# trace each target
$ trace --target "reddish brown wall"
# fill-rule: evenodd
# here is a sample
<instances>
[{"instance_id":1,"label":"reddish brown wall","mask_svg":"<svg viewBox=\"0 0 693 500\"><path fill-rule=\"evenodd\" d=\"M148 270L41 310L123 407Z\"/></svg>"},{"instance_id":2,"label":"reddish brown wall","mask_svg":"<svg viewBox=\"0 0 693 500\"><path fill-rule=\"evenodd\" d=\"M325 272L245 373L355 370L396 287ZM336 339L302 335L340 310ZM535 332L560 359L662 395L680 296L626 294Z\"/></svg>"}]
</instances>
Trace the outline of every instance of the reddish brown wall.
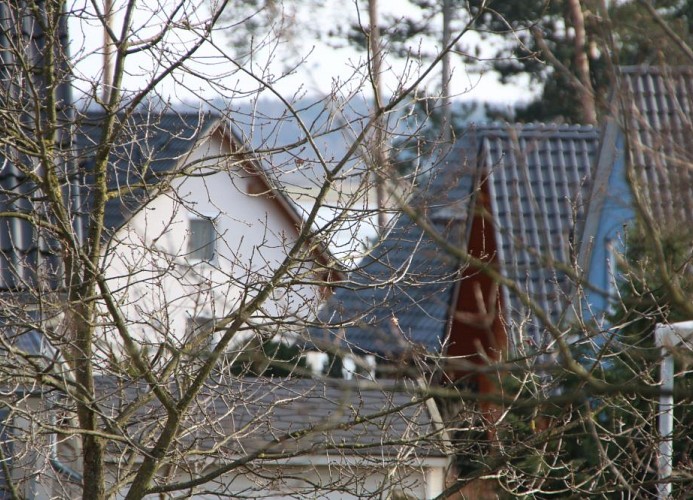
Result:
<instances>
[{"instance_id":1,"label":"reddish brown wall","mask_svg":"<svg viewBox=\"0 0 693 500\"><path fill-rule=\"evenodd\" d=\"M502 300L500 292L494 280L480 269L469 267L462 273L447 352L450 357L464 356L464 360L479 364L485 363L484 356L496 360L501 359L506 348L507 337L501 317L502 307ZM486 261L489 265L497 268L497 244L490 216L491 212L490 199L487 185L482 183L478 194L468 242L468 251L472 256ZM481 393L493 391L493 383L486 377L478 375L472 378ZM453 381L469 375L468 371L461 369L452 362L447 374Z\"/></svg>"}]
</instances>

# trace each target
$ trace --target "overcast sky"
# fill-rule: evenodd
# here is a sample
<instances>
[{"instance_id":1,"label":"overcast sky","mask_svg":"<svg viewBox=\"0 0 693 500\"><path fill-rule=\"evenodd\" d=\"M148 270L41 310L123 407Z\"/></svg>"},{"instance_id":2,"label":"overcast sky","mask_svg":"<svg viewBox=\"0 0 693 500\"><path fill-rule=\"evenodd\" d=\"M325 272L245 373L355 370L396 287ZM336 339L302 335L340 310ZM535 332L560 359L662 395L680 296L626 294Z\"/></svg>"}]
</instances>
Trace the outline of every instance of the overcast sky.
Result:
<instances>
[{"instance_id":1,"label":"overcast sky","mask_svg":"<svg viewBox=\"0 0 693 500\"><path fill-rule=\"evenodd\" d=\"M278 44L269 44L255 51L252 64L246 61L244 69L252 69L254 73L273 80L277 91L290 97L297 94L324 95L339 85L350 82L340 90L345 94L367 90L355 69L363 62L365 55L346 45L336 48L316 38L311 29L324 32L357 19L358 12L354 3L335 0L304 0L300 8L287 7L281 12L275 12L276 19L284 19L283 24L275 26L288 36L289 40ZM225 56L234 52L230 40L234 37L243 39L244 33L232 24L236 20L230 19L220 24L221 28L212 35L213 44L206 44L197 54L192 67L204 77L198 79L178 71L175 78L168 78L157 88L163 98L175 102L197 102L201 96L207 100L252 97L259 83L238 72ZM75 5L83 4L85 15L72 18L70 26L73 56L76 60L77 86L83 92L93 92L91 82L98 80L102 67L100 51L103 35L99 25L88 13L92 8L87 0L75 0ZM469 69L459 58L454 58L452 91L459 99L511 104L527 94L526 89L500 85L492 72L484 72L484 64ZM167 64L162 54L143 53L128 57L125 87L134 90L144 86L149 77ZM394 89L405 73L411 82L420 68L416 63L387 58L385 88ZM135 17L141 39L154 34L160 12L147 5L155 2L141 2ZM168 35L165 48L172 54L179 53L191 45L192 38L189 31L178 29ZM406 14L406 2L395 0L381 0L381 13ZM204 20L207 13L204 0L198 6L191 1L186 4L186 14L191 19ZM424 50L430 53L439 49L434 38L411 42L412 51ZM462 40L469 48L481 43L473 32ZM117 32L122 22L122 15L116 15L114 25ZM435 72L428 85L437 84L440 78ZM263 39L259 33L252 43L261 46ZM122 13L118 6L121 2L115 0L117 12ZM170 2L160 0L164 5Z\"/></svg>"}]
</instances>

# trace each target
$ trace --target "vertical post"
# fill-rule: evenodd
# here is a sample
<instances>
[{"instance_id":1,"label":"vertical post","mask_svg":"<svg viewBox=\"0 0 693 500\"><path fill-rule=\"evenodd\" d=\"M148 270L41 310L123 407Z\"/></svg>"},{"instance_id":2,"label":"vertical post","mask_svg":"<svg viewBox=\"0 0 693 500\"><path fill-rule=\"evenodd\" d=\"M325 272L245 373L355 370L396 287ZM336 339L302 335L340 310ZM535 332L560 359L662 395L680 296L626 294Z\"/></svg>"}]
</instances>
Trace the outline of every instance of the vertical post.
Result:
<instances>
[{"instance_id":1,"label":"vertical post","mask_svg":"<svg viewBox=\"0 0 693 500\"><path fill-rule=\"evenodd\" d=\"M673 404L674 372L674 361L672 357L664 346L661 347L662 360L660 366L660 380L659 425L660 440L659 445L658 468L658 479L657 490L659 499L665 499L670 498L672 489L670 479L672 471L672 464L673 444L672 440L673 426Z\"/></svg>"},{"instance_id":2,"label":"vertical post","mask_svg":"<svg viewBox=\"0 0 693 500\"><path fill-rule=\"evenodd\" d=\"M671 478L673 467L673 418L674 400L673 396L674 384L674 361L670 353L670 349L682 343L690 349L686 343L690 341L693 336L693 321L668 324L658 324L655 329L655 345L661 349L660 378L659 423L658 429L660 437L657 470L658 468L657 498L661 500L671 498L672 489Z\"/></svg>"}]
</instances>

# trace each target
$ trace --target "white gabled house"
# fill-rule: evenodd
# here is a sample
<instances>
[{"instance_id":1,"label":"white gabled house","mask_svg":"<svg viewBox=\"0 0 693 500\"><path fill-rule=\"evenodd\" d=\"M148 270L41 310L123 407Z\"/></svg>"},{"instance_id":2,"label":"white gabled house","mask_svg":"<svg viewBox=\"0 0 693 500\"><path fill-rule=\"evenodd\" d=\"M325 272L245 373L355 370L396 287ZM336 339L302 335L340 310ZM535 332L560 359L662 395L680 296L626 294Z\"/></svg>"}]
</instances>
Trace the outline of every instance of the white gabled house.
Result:
<instances>
[{"instance_id":1,"label":"white gabled house","mask_svg":"<svg viewBox=\"0 0 693 500\"><path fill-rule=\"evenodd\" d=\"M276 188L274 179L257 158L242 150L226 119L219 115L170 112L160 114L133 114L124 124L123 140L114 146L109 162L108 182L111 199L107 205L104 230L107 238L102 266L109 287L125 318L131 335L152 355L163 350L203 351L214 346L219 334L208 335L210 322L227 316L256 295L270 280L297 240L303 221L292 202L282 190ZM289 274L273 286L272 295L250 322L253 327L235 337L233 345L243 344L260 330L264 339L290 335L291 329L313 315L327 291L330 275L325 266L330 259L324 247L306 245L299 263L293 266ZM86 172L99 139L102 114L87 114L81 124L79 138ZM105 355L117 358L121 355L119 333L109 324L103 324Z\"/></svg>"}]
</instances>

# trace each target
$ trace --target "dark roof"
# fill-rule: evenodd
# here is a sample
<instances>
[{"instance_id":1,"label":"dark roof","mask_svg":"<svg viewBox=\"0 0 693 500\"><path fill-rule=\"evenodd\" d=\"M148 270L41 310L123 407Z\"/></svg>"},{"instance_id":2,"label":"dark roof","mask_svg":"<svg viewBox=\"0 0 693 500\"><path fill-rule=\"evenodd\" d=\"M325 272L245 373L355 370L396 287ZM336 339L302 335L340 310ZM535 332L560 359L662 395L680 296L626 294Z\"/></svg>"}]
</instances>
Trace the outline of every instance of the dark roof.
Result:
<instances>
[{"instance_id":1,"label":"dark roof","mask_svg":"<svg viewBox=\"0 0 693 500\"><path fill-rule=\"evenodd\" d=\"M332 449L344 455L369 456L396 456L405 448L417 451L419 455L442 456L441 443L431 436L438 434L429 407L434 401L427 402L411 387L385 388L373 383L367 384L335 379L267 378L220 378L215 384L213 376L195 401L182 426L183 434L177 441L183 448L208 450L217 445L215 456L222 458L233 458L262 450L268 454L286 453L308 455L322 455ZM105 377L97 381L100 398L99 406L105 417L115 417L135 400L152 392L144 384L122 383L111 377ZM135 442L146 450L152 443L142 441L143 430L149 426L159 426L167 411L154 399L141 407L126 425L118 425L128 436L127 442Z\"/></svg>"},{"instance_id":2,"label":"dark roof","mask_svg":"<svg viewBox=\"0 0 693 500\"><path fill-rule=\"evenodd\" d=\"M621 88L623 92L622 125L628 133L628 144L632 161L630 165L638 188L642 193L654 220L672 224L679 227L683 221L693 223L693 139L693 121L693 67L665 67L635 66L621 69Z\"/></svg>"},{"instance_id":3,"label":"dark roof","mask_svg":"<svg viewBox=\"0 0 693 500\"><path fill-rule=\"evenodd\" d=\"M513 125L501 124L475 128L476 149L463 151L463 161L469 161L476 156L478 165L483 171L490 190L502 271L505 277L516 282L541 309L548 312L552 321L559 321L566 311L570 283L561 266L572 266L576 251L573 240L583 222L599 141L599 131L591 126L540 124ZM516 294L506 291L506 320L510 321L512 340L517 341L517 334L527 335L538 343L545 341L540 335L541 327Z\"/></svg>"},{"instance_id":4,"label":"dark roof","mask_svg":"<svg viewBox=\"0 0 693 500\"><path fill-rule=\"evenodd\" d=\"M451 302L460 267L458 260L449 255L407 215L401 215L382 239L347 277L345 286L339 287L321 311L321 319L334 326L324 330L314 329L311 333L314 343L342 341L343 347L362 353L372 353L385 355L398 354L420 345L429 352L440 352L446 335ZM450 164L440 169L420 191L414 203L421 215L429 217L438 231L458 240L466 219L466 211L472 191L473 175L463 175L459 166Z\"/></svg>"},{"instance_id":5,"label":"dark roof","mask_svg":"<svg viewBox=\"0 0 693 500\"><path fill-rule=\"evenodd\" d=\"M504 275L515 282L555 321L559 321L566 308L571 284L562 269L573 262L573 239L583 219L586 197L591 186L592 170L598 146L599 130L587 126L530 125L497 124L472 128L460 138L450 157L466 175L448 175L454 170L447 164L418 197L426 201L425 212L442 231L457 227L457 231L468 230L466 221L472 201L472 187L477 171L489 188L498 244L499 258ZM335 325L345 322L342 328L335 327L322 335L346 339L348 347L357 351L390 354L409 349L412 343L420 345L430 352L440 352L446 333L452 298L458 277L459 263L439 249L409 217L403 215L385 238L349 277L349 285L337 291L322 312L323 319ZM529 335L536 342L540 342L541 327L516 295L504 290L507 319L517 334ZM462 285L460 293L472 293ZM313 338L321 336L319 331L313 331Z\"/></svg>"},{"instance_id":6,"label":"dark roof","mask_svg":"<svg viewBox=\"0 0 693 500\"><path fill-rule=\"evenodd\" d=\"M118 116L119 123L123 125L123 133L117 135L117 142L111 146L107 183L110 191L119 195L107 203L104 222L107 232L111 233L119 228L145 203L161 192L162 185L171 180L173 175L180 173L179 169L186 166L186 159L196 144L208 138L213 131L224 126L225 120L219 115L208 113L169 112L135 113L124 122L122 117ZM84 172L93 171L95 158L102 133L105 114L97 112L88 112L78 123L77 140L81 161L80 165ZM94 180L88 177L86 185L91 185Z\"/></svg>"},{"instance_id":7,"label":"dark roof","mask_svg":"<svg viewBox=\"0 0 693 500\"><path fill-rule=\"evenodd\" d=\"M41 81L47 40L41 29L44 21L36 22L32 5L28 2L2 2L0 8L0 78L3 83L3 105L7 118L1 120L0 125L6 138L34 138L37 101L34 91L38 92L39 101L48 85ZM45 227L17 217L1 217L0 222L0 290L54 289L60 286L61 263L55 252L57 246L54 236ZM35 170L37 160L20 153L13 146L5 145L0 151L0 212L26 214L41 210L42 193L37 185L33 183L27 173ZM67 14L63 13L57 19L60 44L64 49L53 53L56 85L56 108L58 119L70 123L73 114L67 26ZM75 189L72 162L70 155L71 136L69 127L59 127L56 135L57 171L65 173L63 187L65 199L79 206L79 190ZM32 91L26 91L26 84L32 81ZM21 55L21 63L16 59Z\"/></svg>"}]
</instances>

